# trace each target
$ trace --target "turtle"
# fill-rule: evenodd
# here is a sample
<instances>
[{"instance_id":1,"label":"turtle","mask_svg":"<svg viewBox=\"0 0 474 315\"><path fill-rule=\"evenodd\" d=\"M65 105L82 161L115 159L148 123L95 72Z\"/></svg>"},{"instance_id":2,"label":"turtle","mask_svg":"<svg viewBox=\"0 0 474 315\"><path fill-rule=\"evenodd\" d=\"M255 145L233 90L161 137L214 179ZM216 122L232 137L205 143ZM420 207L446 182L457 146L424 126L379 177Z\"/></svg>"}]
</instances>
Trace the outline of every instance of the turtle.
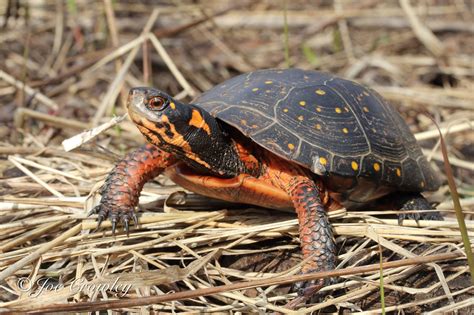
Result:
<instances>
[{"instance_id":1,"label":"turtle","mask_svg":"<svg viewBox=\"0 0 474 315\"><path fill-rule=\"evenodd\" d=\"M360 84L324 72L296 69L266 69L238 75L206 91L188 105L157 89L148 87L137 87L130 90L127 103L129 116L148 142L118 162L107 178L101 190L101 203L90 212L98 214L98 225L107 218L111 220L113 232L120 221L128 232L129 220L137 221L135 210L144 183L162 173L182 187L199 194L228 201L254 205L274 209L294 209L297 214L302 255L308 260L302 267L302 273L330 270L336 268L336 244L327 212L342 207L357 210L387 199L399 209L432 209L420 192L437 190L440 185L439 179L422 152L409 128L399 113L376 92ZM301 296L310 296L324 284L323 279L301 283L296 288Z\"/></svg>"}]
</instances>

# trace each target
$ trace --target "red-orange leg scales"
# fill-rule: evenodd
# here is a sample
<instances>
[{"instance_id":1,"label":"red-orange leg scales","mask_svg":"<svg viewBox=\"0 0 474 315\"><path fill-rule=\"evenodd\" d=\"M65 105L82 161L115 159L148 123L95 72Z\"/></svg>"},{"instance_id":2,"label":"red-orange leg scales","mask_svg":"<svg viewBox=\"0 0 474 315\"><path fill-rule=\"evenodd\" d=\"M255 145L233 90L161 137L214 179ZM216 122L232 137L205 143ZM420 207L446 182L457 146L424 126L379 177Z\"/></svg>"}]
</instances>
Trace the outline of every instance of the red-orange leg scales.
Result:
<instances>
[{"instance_id":1,"label":"red-orange leg scales","mask_svg":"<svg viewBox=\"0 0 474 315\"><path fill-rule=\"evenodd\" d=\"M127 233L128 233L129 220L132 219L137 225L137 219L135 211L141 191L145 183L157 176L167 167L177 162L171 154L159 150L153 145L147 144L125 156L114 168L107 178L101 189L102 198L100 204L94 208L89 214L98 214L98 228L101 222L107 218L111 220L113 233L115 231L118 222L122 222Z\"/></svg>"}]
</instances>

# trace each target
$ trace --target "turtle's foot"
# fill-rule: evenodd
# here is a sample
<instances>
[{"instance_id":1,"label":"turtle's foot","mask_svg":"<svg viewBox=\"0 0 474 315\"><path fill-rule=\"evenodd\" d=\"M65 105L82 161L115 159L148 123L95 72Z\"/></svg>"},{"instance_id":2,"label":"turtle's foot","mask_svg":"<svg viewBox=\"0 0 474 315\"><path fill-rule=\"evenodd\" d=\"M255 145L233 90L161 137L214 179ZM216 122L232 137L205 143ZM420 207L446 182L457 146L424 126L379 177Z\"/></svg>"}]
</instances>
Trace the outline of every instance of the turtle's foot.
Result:
<instances>
[{"instance_id":1,"label":"turtle's foot","mask_svg":"<svg viewBox=\"0 0 474 315\"><path fill-rule=\"evenodd\" d=\"M305 297L306 299L310 299L325 285L329 283L329 281L325 281L324 279L315 279L317 280L312 280L299 282L295 283L292 290L298 292L298 296Z\"/></svg>"},{"instance_id":2,"label":"turtle's foot","mask_svg":"<svg viewBox=\"0 0 474 315\"><path fill-rule=\"evenodd\" d=\"M136 226L138 225L138 221L137 217L135 213L135 207L130 205L122 204L118 204L111 202L109 198L102 198L100 204L93 208L88 214L89 216L93 214L97 214L98 216L97 222L98 222L96 230L100 228L102 222L107 219L111 220L112 227L112 231L115 235L116 227L120 222L123 226L125 231L128 236L129 230L129 222L131 218Z\"/></svg>"},{"instance_id":3,"label":"turtle's foot","mask_svg":"<svg viewBox=\"0 0 474 315\"><path fill-rule=\"evenodd\" d=\"M318 291L325 286L332 284L333 280L328 278L326 279L319 279L311 280L307 281L297 282L292 286L292 291L294 292L296 291L298 295L295 299L286 304L286 307L290 309L295 309L299 305L303 304L307 302L313 302L318 301L323 299L325 297ZM320 271L322 270L305 271L303 274Z\"/></svg>"},{"instance_id":4,"label":"turtle's foot","mask_svg":"<svg viewBox=\"0 0 474 315\"><path fill-rule=\"evenodd\" d=\"M132 219L136 226L138 222L135 212L135 209L138 204L139 196L144 184L149 180L157 176L167 167L175 163L170 154L160 150L153 145L147 144L128 154L120 161L116 165L107 177L104 184L101 189L101 193L102 197L99 205L92 209L89 214L98 214L98 229L104 220L109 219L112 224L112 231L115 232L117 225L121 223L128 235L129 229L129 221Z\"/></svg>"},{"instance_id":5,"label":"turtle's foot","mask_svg":"<svg viewBox=\"0 0 474 315\"><path fill-rule=\"evenodd\" d=\"M433 210L432 205L420 194L415 194L411 195L407 195L401 199L401 211L418 210ZM420 220L443 220L442 215L437 211L432 211L428 212L423 212L401 213L398 216L398 220L400 226L405 219L411 219L417 222Z\"/></svg>"},{"instance_id":6,"label":"turtle's foot","mask_svg":"<svg viewBox=\"0 0 474 315\"><path fill-rule=\"evenodd\" d=\"M107 219L111 221L112 228L112 232L115 233L118 224L122 224L128 236L129 230L129 222L131 218L137 225L138 220L135 214L135 208L138 203L138 198L141 188L141 187L136 188L133 181L135 179L129 175L130 172L121 165L125 164L121 161L108 176L104 184L101 189L101 194L102 196L99 204L90 211L88 215L97 214L98 216L98 225L96 230L98 230L102 222Z\"/></svg>"},{"instance_id":7,"label":"turtle's foot","mask_svg":"<svg viewBox=\"0 0 474 315\"><path fill-rule=\"evenodd\" d=\"M398 216L398 221L399 225L402 225L404 219L405 220L414 220L417 222L420 220L436 220L443 221L444 219L440 212L436 211L430 212L432 211L428 212L422 212L404 213L400 213Z\"/></svg>"}]
</instances>

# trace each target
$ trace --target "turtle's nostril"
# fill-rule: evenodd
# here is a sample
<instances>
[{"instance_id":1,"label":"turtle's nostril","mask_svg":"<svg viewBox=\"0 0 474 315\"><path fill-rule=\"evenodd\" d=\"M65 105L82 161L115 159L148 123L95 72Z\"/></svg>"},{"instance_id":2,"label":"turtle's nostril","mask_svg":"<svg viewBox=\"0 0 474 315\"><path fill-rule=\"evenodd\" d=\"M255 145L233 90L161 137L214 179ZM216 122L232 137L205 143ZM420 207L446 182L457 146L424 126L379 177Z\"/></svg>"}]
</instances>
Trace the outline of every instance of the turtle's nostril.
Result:
<instances>
[{"instance_id":1,"label":"turtle's nostril","mask_svg":"<svg viewBox=\"0 0 474 315\"><path fill-rule=\"evenodd\" d=\"M142 95L146 94L146 92L147 88L141 87L134 87L136 88L131 88L129 92L130 97L131 96Z\"/></svg>"}]
</instances>

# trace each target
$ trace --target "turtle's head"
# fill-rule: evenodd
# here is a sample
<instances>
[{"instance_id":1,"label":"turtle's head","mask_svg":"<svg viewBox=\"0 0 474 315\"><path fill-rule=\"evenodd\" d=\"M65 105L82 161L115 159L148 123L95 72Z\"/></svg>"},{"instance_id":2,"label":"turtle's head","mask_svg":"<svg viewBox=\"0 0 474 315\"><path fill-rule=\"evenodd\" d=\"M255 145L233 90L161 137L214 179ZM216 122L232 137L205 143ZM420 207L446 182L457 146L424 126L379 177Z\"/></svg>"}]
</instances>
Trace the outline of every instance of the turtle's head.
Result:
<instances>
[{"instance_id":1,"label":"turtle's head","mask_svg":"<svg viewBox=\"0 0 474 315\"><path fill-rule=\"evenodd\" d=\"M129 115L138 128L150 143L154 144L166 150L170 146L178 147L182 149L186 149L187 140L186 138L189 132L189 122L193 114L193 106L177 101L167 94L154 88L142 87L137 87L130 90L127 104ZM205 123L203 119L202 124Z\"/></svg>"},{"instance_id":2,"label":"turtle's head","mask_svg":"<svg viewBox=\"0 0 474 315\"><path fill-rule=\"evenodd\" d=\"M176 155L194 166L203 168L216 174L234 176L239 163L237 154L232 141L222 130L217 120L200 107L190 104L185 104L174 99L165 93L153 88L139 87L130 89L127 104L129 115L138 128L148 141L165 151ZM227 169L228 165L233 168L232 173Z\"/></svg>"},{"instance_id":3,"label":"turtle's head","mask_svg":"<svg viewBox=\"0 0 474 315\"><path fill-rule=\"evenodd\" d=\"M227 133L223 131L217 120L206 111L198 106L177 101L167 94L156 89L144 87L138 87L130 90L127 104L129 115L138 128L148 141L163 150L173 154L195 168L217 175L231 177L248 170L240 159L234 143Z\"/></svg>"}]
</instances>

